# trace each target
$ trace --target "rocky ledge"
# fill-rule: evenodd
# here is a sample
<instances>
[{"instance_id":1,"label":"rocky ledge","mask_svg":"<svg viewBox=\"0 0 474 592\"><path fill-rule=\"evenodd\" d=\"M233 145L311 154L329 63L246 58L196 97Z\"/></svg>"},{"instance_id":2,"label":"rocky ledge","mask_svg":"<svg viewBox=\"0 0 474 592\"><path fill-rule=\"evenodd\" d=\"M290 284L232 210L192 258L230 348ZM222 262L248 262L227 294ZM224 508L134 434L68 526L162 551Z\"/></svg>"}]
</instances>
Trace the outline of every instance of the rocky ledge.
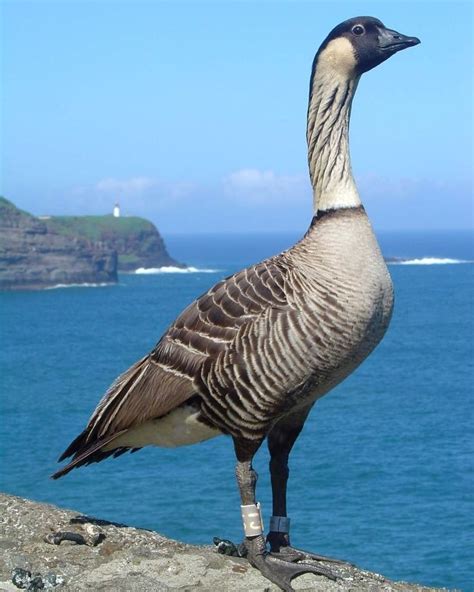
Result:
<instances>
[{"instance_id":1,"label":"rocky ledge","mask_svg":"<svg viewBox=\"0 0 474 592\"><path fill-rule=\"evenodd\" d=\"M5 290L32 289L51 287L60 284L117 283L117 253L106 245L91 242L79 236L67 236L47 226L46 222L18 209L9 201L0 197L0 289Z\"/></svg>"},{"instance_id":2,"label":"rocky ledge","mask_svg":"<svg viewBox=\"0 0 474 592\"><path fill-rule=\"evenodd\" d=\"M132 272L139 268L158 268L166 266L185 267L182 263L178 262L170 256L160 233L153 223L143 218L132 216L115 217L111 214L101 216L54 216L46 221L46 226L54 232L58 232L66 236L72 236L79 237L85 240L104 245L118 254L118 272Z\"/></svg>"},{"instance_id":3,"label":"rocky ledge","mask_svg":"<svg viewBox=\"0 0 474 592\"><path fill-rule=\"evenodd\" d=\"M157 228L149 221L138 217L90 216L43 216L39 218L19 209L7 199L0 197L0 290L32 290L61 285L84 284L108 284L117 282L117 272L129 272L141 268L157 268L165 266L185 267L185 265L174 260L168 253L164 242Z\"/></svg>"},{"instance_id":4,"label":"rocky ledge","mask_svg":"<svg viewBox=\"0 0 474 592\"><path fill-rule=\"evenodd\" d=\"M0 590L8 592L20 589L37 590L123 592L162 592L174 590L208 592L277 592L278 588L260 575L245 559L217 554L215 547L193 546L168 539L155 532L130 527L80 515L75 512L0 493ZM428 592L435 589L411 584L390 581L380 575L364 571L354 567L330 565L331 569L339 577L336 583L315 575L303 575L292 582L295 590L334 592L393 592L397 591Z\"/></svg>"}]
</instances>

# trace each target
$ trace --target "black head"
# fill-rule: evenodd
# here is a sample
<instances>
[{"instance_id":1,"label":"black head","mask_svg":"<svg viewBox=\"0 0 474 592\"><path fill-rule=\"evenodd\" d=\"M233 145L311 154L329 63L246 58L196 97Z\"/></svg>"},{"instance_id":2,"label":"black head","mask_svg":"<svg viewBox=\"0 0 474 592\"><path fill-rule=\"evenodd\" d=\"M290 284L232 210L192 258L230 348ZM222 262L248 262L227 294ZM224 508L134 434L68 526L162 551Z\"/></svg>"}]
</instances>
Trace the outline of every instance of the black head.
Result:
<instances>
[{"instance_id":1,"label":"black head","mask_svg":"<svg viewBox=\"0 0 474 592\"><path fill-rule=\"evenodd\" d=\"M321 46L316 57L317 58L333 41L345 39L350 42L355 60L355 70L357 74L361 74L375 67L402 49L419 44L420 40L415 37L408 37L393 30L387 29L381 21L375 18L366 16L362 16L349 19L336 26L329 34Z\"/></svg>"}]
</instances>

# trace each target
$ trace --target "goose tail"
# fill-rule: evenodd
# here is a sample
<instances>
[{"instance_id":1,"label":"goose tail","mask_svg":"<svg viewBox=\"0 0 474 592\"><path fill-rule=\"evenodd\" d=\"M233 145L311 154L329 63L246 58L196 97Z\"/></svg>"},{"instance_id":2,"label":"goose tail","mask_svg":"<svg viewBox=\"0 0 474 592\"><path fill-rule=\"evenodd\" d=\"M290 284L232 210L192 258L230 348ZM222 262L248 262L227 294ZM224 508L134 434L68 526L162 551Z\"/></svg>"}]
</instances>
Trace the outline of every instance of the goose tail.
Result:
<instances>
[{"instance_id":1,"label":"goose tail","mask_svg":"<svg viewBox=\"0 0 474 592\"><path fill-rule=\"evenodd\" d=\"M128 451L130 448L116 448L112 450L105 451L101 450L122 434L126 429L87 445L86 441L88 430L84 430L69 446L57 461L59 462L73 455L73 460L50 476L55 480L69 473L72 469L98 462L112 455L116 457Z\"/></svg>"}]
</instances>

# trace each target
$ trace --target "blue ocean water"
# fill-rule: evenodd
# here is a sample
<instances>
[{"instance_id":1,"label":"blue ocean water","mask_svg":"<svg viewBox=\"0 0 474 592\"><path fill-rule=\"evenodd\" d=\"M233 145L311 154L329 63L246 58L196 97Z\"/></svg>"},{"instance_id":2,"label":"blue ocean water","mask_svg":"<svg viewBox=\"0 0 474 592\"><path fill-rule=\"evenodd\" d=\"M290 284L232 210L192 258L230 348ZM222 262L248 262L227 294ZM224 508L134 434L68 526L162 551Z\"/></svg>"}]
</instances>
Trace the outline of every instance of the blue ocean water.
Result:
<instances>
[{"instance_id":1,"label":"blue ocean water","mask_svg":"<svg viewBox=\"0 0 474 592\"><path fill-rule=\"evenodd\" d=\"M348 560L392 578L465 590L474 590L473 415L473 264L465 263L439 265L390 265L396 291L396 307L389 333L373 355L348 379L315 406L292 454L289 500L294 545ZM1 490L71 508L90 515L157 530L176 539L210 544L214 535L239 541L242 535L231 440L223 437L192 447L176 449L148 449L75 471L57 482L47 478L57 467L55 460L82 428L99 399L116 375L149 350L183 307L217 280L235 270L289 246L297 235L168 236L169 251L178 259L213 272L122 276L118 287L74 288L0 294L1 335ZM379 236L386 256L474 260L473 234L461 233L392 233ZM264 445L254 463L260 475L257 494L268 522L271 506L267 451Z\"/></svg>"}]
</instances>

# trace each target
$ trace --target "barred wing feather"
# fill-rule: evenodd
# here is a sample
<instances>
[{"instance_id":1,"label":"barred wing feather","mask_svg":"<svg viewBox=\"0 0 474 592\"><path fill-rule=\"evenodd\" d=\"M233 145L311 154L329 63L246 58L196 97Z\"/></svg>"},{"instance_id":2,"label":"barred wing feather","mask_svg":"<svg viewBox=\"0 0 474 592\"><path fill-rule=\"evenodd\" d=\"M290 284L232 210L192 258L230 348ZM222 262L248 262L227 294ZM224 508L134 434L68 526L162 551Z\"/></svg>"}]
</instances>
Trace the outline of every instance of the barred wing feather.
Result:
<instances>
[{"instance_id":1,"label":"barred wing feather","mask_svg":"<svg viewBox=\"0 0 474 592\"><path fill-rule=\"evenodd\" d=\"M128 429L165 415L197 393L205 399L208 393L203 392L203 374L228 351L234 350L233 343L237 336L242 334L241 327L245 331L272 307L279 308L287 306L287 294L285 290L285 278L287 270L277 256L259 264L243 270L218 283L185 309L170 327L150 354L144 357L116 379L96 408L86 428L71 444L61 456L60 461L74 454L73 462L58 473L64 474L65 469L105 458L110 452L100 454L101 442L108 443ZM89 448L94 458L87 460ZM240 359L239 364L245 366L246 361Z\"/></svg>"}]
</instances>

